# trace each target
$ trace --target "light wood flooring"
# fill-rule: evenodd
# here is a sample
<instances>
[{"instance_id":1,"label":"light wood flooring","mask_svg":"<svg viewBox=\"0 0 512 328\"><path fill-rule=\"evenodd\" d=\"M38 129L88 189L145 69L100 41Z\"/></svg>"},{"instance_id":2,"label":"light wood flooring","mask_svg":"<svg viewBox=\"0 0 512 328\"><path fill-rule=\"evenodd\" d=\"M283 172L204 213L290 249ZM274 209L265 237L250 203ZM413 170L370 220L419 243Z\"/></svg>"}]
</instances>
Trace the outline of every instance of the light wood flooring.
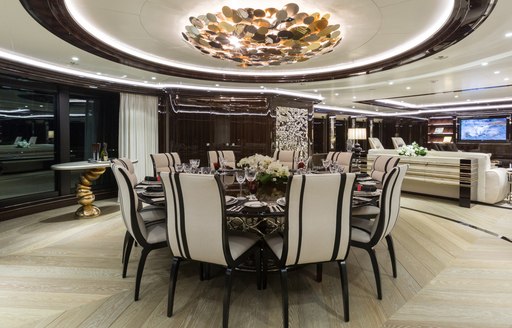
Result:
<instances>
[{"instance_id":1,"label":"light wood flooring","mask_svg":"<svg viewBox=\"0 0 512 328\"><path fill-rule=\"evenodd\" d=\"M404 194L399 221L393 233L398 263L398 279L393 279L385 242L377 248L383 288L383 300L377 300L370 260L364 251L352 248L347 263L349 279L350 322L344 324L339 276L335 264L324 265L323 283L314 282L314 266L299 269L289 273L290 327L358 327L362 328L385 327L512 327L512 243L496 237L502 235L512 238L512 210L475 204L471 209L458 207L455 202ZM132 253L127 279L121 279L121 247L125 231L116 203L112 201L98 202L104 213L100 218L76 221L73 217L75 206L40 213L0 223L0 327L220 327L222 319L223 273L214 268L212 280L199 282L197 263L184 263L180 269L173 318L166 318L167 294L170 254L167 249L156 250L149 255L142 281L140 301L133 302L134 278L140 250L136 247ZM268 289L261 291L256 290L255 275L236 271L232 294L230 327L282 327L280 283L277 274L269 274ZM458 220L470 225L460 224L441 218L436 215ZM488 232L478 230L468 225L480 226Z\"/></svg>"}]
</instances>

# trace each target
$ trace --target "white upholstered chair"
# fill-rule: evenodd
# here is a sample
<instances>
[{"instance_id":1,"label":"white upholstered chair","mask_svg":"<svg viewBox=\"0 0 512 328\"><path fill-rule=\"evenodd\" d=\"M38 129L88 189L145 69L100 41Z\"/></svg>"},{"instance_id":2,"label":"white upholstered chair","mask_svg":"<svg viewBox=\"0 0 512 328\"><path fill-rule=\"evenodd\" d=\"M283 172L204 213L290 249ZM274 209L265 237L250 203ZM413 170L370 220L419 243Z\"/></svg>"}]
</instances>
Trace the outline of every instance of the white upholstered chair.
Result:
<instances>
[{"instance_id":1,"label":"white upholstered chair","mask_svg":"<svg viewBox=\"0 0 512 328\"><path fill-rule=\"evenodd\" d=\"M169 246L173 255L168 296L168 303L167 316L171 317L173 313L173 304L179 266L182 260L191 260L220 265L226 267L225 284L223 308L223 328L228 326L230 296L233 270L255 250L257 261L257 267L259 267L259 238L255 234L240 232L228 231L227 222L225 216L225 198L221 182L217 175L204 175L181 173L170 173L162 172L161 176L166 197L167 209L167 238Z\"/></svg>"},{"instance_id":2,"label":"white upholstered chair","mask_svg":"<svg viewBox=\"0 0 512 328\"><path fill-rule=\"evenodd\" d=\"M330 159L332 163L338 163L339 166L343 167L343 172L347 173L353 171L351 170L353 154L352 152L329 152L326 157L326 159Z\"/></svg>"},{"instance_id":3,"label":"white upholstered chair","mask_svg":"<svg viewBox=\"0 0 512 328\"><path fill-rule=\"evenodd\" d=\"M379 139L380 138L371 137L369 138L368 139L370 147L370 149L384 149L384 147Z\"/></svg>"},{"instance_id":4,"label":"white upholstered chair","mask_svg":"<svg viewBox=\"0 0 512 328\"><path fill-rule=\"evenodd\" d=\"M152 250L165 247L167 247L165 229L165 211L162 209L151 209L140 211L138 209L138 197L132 185L129 171L124 167L112 163L112 169L118 185L121 214L127 230L126 236L127 244L123 250L123 257L124 261L123 272L123 277L125 277L130 254L134 241L142 247L136 278L134 298L137 302L139 295L140 285L145 263L147 256Z\"/></svg>"},{"instance_id":5,"label":"white upholstered chair","mask_svg":"<svg viewBox=\"0 0 512 328\"><path fill-rule=\"evenodd\" d=\"M287 204L283 235L279 234L267 236L265 240L278 264L281 277L284 327L288 327L288 302L287 269L296 265L317 263L317 280L321 280L321 267L318 263L337 261L340 273L342 288L344 315L344 320L349 322L348 282L345 261L348 254L351 230L350 226L351 204L353 188L355 177L355 173L339 173L316 175L309 174L303 175L294 175L289 177L286 198Z\"/></svg>"},{"instance_id":6,"label":"white upholstered chair","mask_svg":"<svg viewBox=\"0 0 512 328\"><path fill-rule=\"evenodd\" d=\"M376 157L373 163L370 173L371 178L382 183L386 176L389 171L398 165L400 158L396 156L388 156L383 155Z\"/></svg>"},{"instance_id":7,"label":"white upholstered chair","mask_svg":"<svg viewBox=\"0 0 512 328\"><path fill-rule=\"evenodd\" d=\"M297 151L291 150L275 150L273 157L274 160L277 160L282 164L286 166L291 170L293 170L297 169L296 152Z\"/></svg>"},{"instance_id":8,"label":"white upholstered chair","mask_svg":"<svg viewBox=\"0 0 512 328\"><path fill-rule=\"evenodd\" d=\"M393 275L396 279L397 274L396 267L396 260L391 233L397 221L400 208L400 198L403 180L409 165L399 165L391 170L384 180L382 192L379 202L380 205L378 214L372 219L356 217L352 217L352 225L351 246L365 249L368 253L370 257L374 273L376 284L378 299L382 299L382 294L379 268L374 248L381 240L386 239L392 265Z\"/></svg>"},{"instance_id":9,"label":"white upholstered chair","mask_svg":"<svg viewBox=\"0 0 512 328\"><path fill-rule=\"evenodd\" d=\"M154 177L158 177L160 172L174 172L176 164L181 164L181 160L179 154L176 152L169 153L162 153L150 154L151 159L153 164Z\"/></svg>"},{"instance_id":10,"label":"white upholstered chair","mask_svg":"<svg viewBox=\"0 0 512 328\"><path fill-rule=\"evenodd\" d=\"M225 163L226 166L232 168L236 168L236 160L234 152L231 150L217 150L213 151L208 151L208 157L209 165L211 169L217 169L220 167L220 163L219 159L222 157L224 159ZM215 167L215 165L216 164L219 166Z\"/></svg>"},{"instance_id":11,"label":"white upholstered chair","mask_svg":"<svg viewBox=\"0 0 512 328\"><path fill-rule=\"evenodd\" d=\"M402 137L392 137L392 142L395 149L397 149L407 144L405 142Z\"/></svg>"}]
</instances>

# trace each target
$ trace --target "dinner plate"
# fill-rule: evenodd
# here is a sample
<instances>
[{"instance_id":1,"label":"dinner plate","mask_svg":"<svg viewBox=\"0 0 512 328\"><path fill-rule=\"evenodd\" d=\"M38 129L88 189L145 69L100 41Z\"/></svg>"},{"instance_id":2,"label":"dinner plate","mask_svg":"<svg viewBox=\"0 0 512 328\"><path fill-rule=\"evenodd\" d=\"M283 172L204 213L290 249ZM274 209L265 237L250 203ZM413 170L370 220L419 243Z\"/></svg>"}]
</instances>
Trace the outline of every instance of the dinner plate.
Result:
<instances>
[{"instance_id":1,"label":"dinner plate","mask_svg":"<svg viewBox=\"0 0 512 328\"><path fill-rule=\"evenodd\" d=\"M228 205L232 205L236 203L238 202L236 201L238 201L236 197L230 196L225 196L225 204Z\"/></svg>"},{"instance_id":2,"label":"dinner plate","mask_svg":"<svg viewBox=\"0 0 512 328\"><path fill-rule=\"evenodd\" d=\"M260 208L268 205L267 204L267 203L259 201L249 201L244 204L245 207L254 208Z\"/></svg>"},{"instance_id":3,"label":"dinner plate","mask_svg":"<svg viewBox=\"0 0 512 328\"><path fill-rule=\"evenodd\" d=\"M163 191L161 192L152 192L144 191L143 190L142 195L150 197L162 197L164 196L164 192Z\"/></svg>"},{"instance_id":4,"label":"dinner plate","mask_svg":"<svg viewBox=\"0 0 512 328\"><path fill-rule=\"evenodd\" d=\"M286 201L285 197L282 197L278 199L277 198L276 203L281 206L286 206Z\"/></svg>"}]
</instances>

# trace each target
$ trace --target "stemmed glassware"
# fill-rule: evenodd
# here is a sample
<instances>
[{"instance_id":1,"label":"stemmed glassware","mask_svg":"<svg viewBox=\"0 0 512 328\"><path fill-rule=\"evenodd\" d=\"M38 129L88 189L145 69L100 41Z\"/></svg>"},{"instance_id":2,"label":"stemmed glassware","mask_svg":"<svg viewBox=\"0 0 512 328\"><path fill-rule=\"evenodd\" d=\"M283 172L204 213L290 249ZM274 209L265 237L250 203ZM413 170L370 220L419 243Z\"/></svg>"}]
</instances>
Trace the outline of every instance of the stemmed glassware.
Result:
<instances>
[{"instance_id":1,"label":"stemmed glassware","mask_svg":"<svg viewBox=\"0 0 512 328\"><path fill-rule=\"evenodd\" d=\"M245 172L242 170L237 170L235 173L235 175L236 179L240 186L240 193L239 198L243 198L242 191L242 185L245 181L246 177L245 176Z\"/></svg>"},{"instance_id":2,"label":"stemmed glassware","mask_svg":"<svg viewBox=\"0 0 512 328\"><path fill-rule=\"evenodd\" d=\"M322 164L325 170L326 171L327 171L331 163L331 160L329 159L322 159Z\"/></svg>"},{"instance_id":3,"label":"stemmed glassware","mask_svg":"<svg viewBox=\"0 0 512 328\"><path fill-rule=\"evenodd\" d=\"M221 169L224 170L226 169L226 162L227 162L223 156L219 156L218 161L219 159L219 164Z\"/></svg>"},{"instance_id":4,"label":"stemmed glassware","mask_svg":"<svg viewBox=\"0 0 512 328\"><path fill-rule=\"evenodd\" d=\"M190 159L189 162L192 169L192 172L196 173L198 168L200 164L200 160L198 159Z\"/></svg>"},{"instance_id":5,"label":"stemmed glassware","mask_svg":"<svg viewBox=\"0 0 512 328\"><path fill-rule=\"evenodd\" d=\"M183 171L183 164L176 164L175 167L175 171L179 173Z\"/></svg>"},{"instance_id":6,"label":"stemmed glassware","mask_svg":"<svg viewBox=\"0 0 512 328\"><path fill-rule=\"evenodd\" d=\"M249 185L249 190L252 194L252 190L254 190L254 188L251 188L252 184L255 180L257 176L257 170L254 168L246 168L245 171L245 178L248 182L250 186Z\"/></svg>"}]
</instances>

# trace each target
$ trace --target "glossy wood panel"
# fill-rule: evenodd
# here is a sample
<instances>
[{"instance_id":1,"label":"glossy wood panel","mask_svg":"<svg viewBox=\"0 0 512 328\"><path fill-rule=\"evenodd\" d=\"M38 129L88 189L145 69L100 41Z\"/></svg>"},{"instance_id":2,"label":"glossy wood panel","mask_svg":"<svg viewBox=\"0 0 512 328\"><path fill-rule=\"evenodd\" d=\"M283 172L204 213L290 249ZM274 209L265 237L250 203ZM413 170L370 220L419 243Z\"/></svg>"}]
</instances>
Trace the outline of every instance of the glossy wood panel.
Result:
<instances>
[{"instance_id":1,"label":"glossy wood panel","mask_svg":"<svg viewBox=\"0 0 512 328\"><path fill-rule=\"evenodd\" d=\"M321 73L311 73L306 75L288 76L249 76L227 75L194 71L161 65L124 53L106 44L95 39L78 25L67 11L64 0L21 0L22 4L32 17L51 32L70 43L86 51L119 63L163 74L208 80L240 82L268 83L317 81L335 79L377 72L397 67L432 55L452 45L467 36L485 20L488 12L494 8L495 3L490 0L479 1L478 5L465 0L456 0L451 16L443 27L433 36L420 45L400 55L376 63L355 68Z\"/></svg>"}]
</instances>

